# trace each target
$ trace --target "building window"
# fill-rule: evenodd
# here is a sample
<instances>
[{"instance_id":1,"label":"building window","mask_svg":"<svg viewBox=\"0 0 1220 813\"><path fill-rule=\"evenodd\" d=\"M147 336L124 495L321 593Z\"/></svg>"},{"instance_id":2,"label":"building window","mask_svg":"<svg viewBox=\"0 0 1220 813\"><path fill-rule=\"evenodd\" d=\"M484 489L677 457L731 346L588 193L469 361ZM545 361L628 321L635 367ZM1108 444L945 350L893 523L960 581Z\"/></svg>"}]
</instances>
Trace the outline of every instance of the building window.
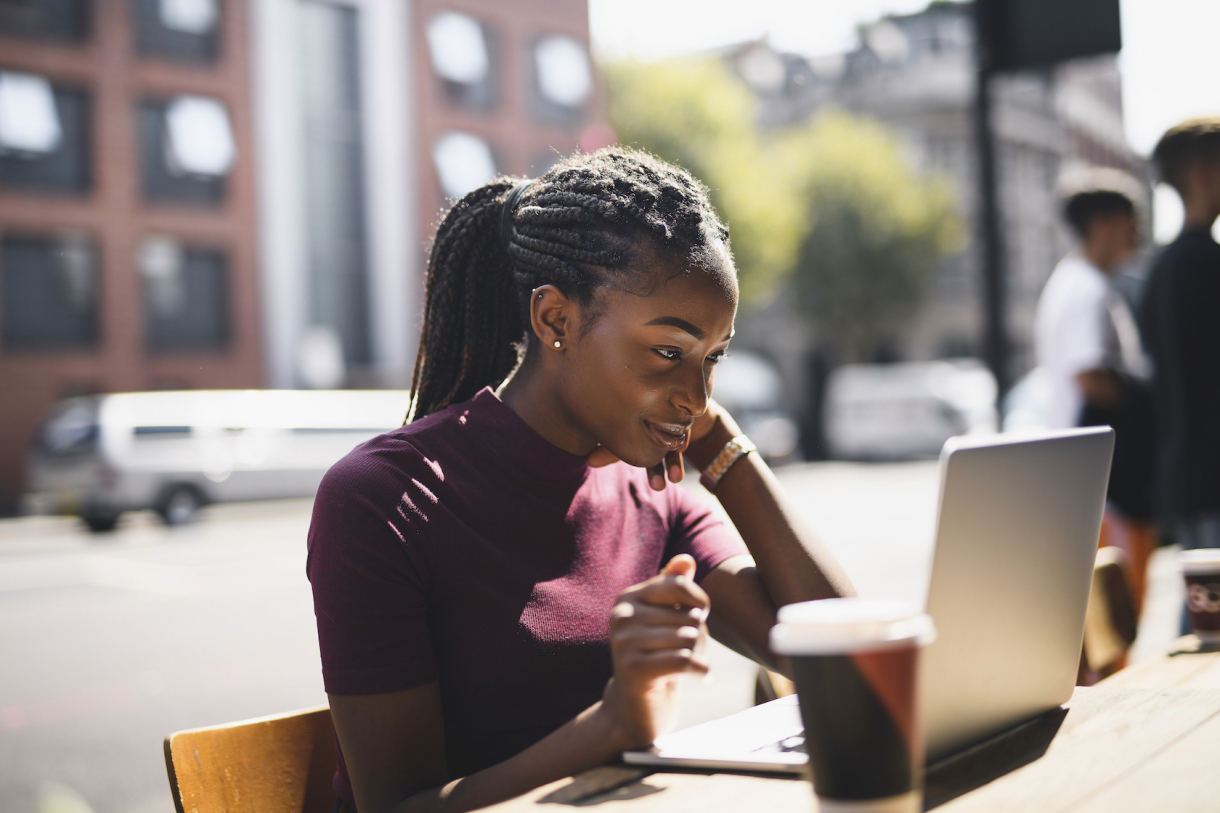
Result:
<instances>
[{"instance_id":1,"label":"building window","mask_svg":"<svg viewBox=\"0 0 1220 813\"><path fill-rule=\"evenodd\" d=\"M138 50L141 55L164 57L180 61L199 63L212 63L218 54L219 0L132 0L136 26L136 41Z\"/></svg>"},{"instance_id":2,"label":"building window","mask_svg":"<svg viewBox=\"0 0 1220 813\"><path fill-rule=\"evenodd\" d=\"M2 300L3 342L6 349L70 348L94 346L97 341L97 285L96 254L90 241L82 236L46 237L9 235L0 240L0 296Z\"/></svg>"},{"instance_id":3,"label":"building window","mask_svg":"<svg viewBox=\"0 0 1220 813\"><path fill-rule=\"evenodd\" d=\"M194 203L216 205L224 199L225 179L236 157L235 145L226 109L218 100L197 96L180 96L170 101L146 100L139 105L137 113L141 140L142 185L145 198L151 201Z\"/></svg>"},{"instance_id":4,"label":"building window","mask_svg":"<svg viewBox=\"0 0 1220 813\"><path fill-rule=\"evenodd\" d=\"M0 35L68 42L79 42L89 36L87 6L85 0L0 0Z\"/></svg>"},{"instance_id":5,"label":"building window","mask_svg":"<svg viewBox=\"0 0 1220 813\"><path fill-rule=\"evenodd\" d=\"M52 86L46 78L32 74L0 71L0 187L58 192L85 192L90 185L89 134L89 97L82 91Z\"/></svg>"},{"instance_id":6,"label":"building window","mask_svg":"<svg viewBox=\"0 0 1220 813\"><path fill-rule=\"evenodd\" d=\"M442 82L448 98L457 105L480 111L490 110L496 102L495 72L492 68L494 38L490 29L471 16L456 12L446 11L434 15L428 22L425 31L430 59L434 72Z\"/></svg>"},{"instance_id":7,"label":"building window","mask_svg":"<svg viewBox=\"0 0 1220 813\"><path fill-rule=\"evenodd\" d=\"M494 178L497 174L496 165L491 149L487 142L478 136L469 133L452 131L441 134L432 144L432 157L442 192L448 198L459 199Z\"/></svg>"},{"instance_id":8,"label":"building window","mask_svg":"<svg viewBox=\"0 0 1220 813\"><path fill-rule=\"evenodd\" d=\"M155 236L147 238L141 245L138 254L138 265L143 283L146 347L152 351L214 350L224 348L229 338L227 263L224 252L214 249L185 247L172 238Z\"/></svg>"},{"instance_id":9,"label":"building window","mask_svg":"<svg viewBox=\"0 0 1220 813\"><path fill-rule=\"evenodd\" d=\"M555 35L542 38L533 47L533 65L539 113L544 120L566 123L578 120L593 89L592 76L587 52L584 45L571 37Z\"/></svg>"},{"instance_id":10,"label":"building window","mask_svg":"<svg viewBox=\"0 0 1220 813\"><path fill-rule=\"evenodd\" d=\"M372 360L369 309L368 252L360 70L359 13L354 7L318 0L301 0L299 50L303 113L306 246L310 292L310 325L332 329L340 342L344 363L350 367L367 366Z\"/></svg>"}]
</instances>

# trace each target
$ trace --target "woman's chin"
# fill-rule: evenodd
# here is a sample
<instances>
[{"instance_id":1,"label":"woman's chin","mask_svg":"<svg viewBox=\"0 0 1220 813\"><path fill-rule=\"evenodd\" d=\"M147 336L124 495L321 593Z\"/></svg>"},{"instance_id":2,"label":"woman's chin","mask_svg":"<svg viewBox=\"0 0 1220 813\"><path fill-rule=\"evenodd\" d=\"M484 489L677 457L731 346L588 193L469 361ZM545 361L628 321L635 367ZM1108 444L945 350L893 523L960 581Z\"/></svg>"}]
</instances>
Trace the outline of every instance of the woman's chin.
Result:
<instances>
[{"instance_id":1,"label":"woman's chin","mask_svg":"<svg viewBox=\"0 0 1220 813\"><path fill-rule=\"evenodd\" d=\"M623 450L623 453L615 452L619 459L631 466L639 468L651 468L661 463L665 458L666 453L663 451L649 450Z\"/></svg>"}]
</instances>

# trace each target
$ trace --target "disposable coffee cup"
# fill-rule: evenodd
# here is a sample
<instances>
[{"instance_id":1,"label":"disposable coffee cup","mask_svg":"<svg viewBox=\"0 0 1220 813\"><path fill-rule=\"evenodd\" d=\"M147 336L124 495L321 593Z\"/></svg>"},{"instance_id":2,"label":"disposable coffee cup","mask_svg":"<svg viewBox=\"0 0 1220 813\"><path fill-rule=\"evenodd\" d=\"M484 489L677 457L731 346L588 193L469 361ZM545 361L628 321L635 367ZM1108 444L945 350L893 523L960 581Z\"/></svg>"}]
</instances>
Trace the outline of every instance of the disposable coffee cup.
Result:
<instances>
[{"instance_id":1,"label":"disposable coffee cup","mask_svg":"<svg viewBox=\"0 0 1220 813\"><path fill-rule=\"evenodd\" d=\"M1186 602L1192 628L1200 640L1210 643L1220 643L1220 548L1186 549L1179 554L1179 561L1186 584Z\"/></svg>"},{"instance_id":2,"label":"disposable coffee cup","mask_svg":"<svg viewBox=\"0 0 1220 813\"><path fill-rule=\"evenodd\" d=\"M921 809L923 777L923 739L916 702L919 650L936 639L932 618L907 601L845 598L796 603L781 608L770 638L773 651L792 660L814 789L821 813L918 813Z\"/></svg>"}]
</instances>

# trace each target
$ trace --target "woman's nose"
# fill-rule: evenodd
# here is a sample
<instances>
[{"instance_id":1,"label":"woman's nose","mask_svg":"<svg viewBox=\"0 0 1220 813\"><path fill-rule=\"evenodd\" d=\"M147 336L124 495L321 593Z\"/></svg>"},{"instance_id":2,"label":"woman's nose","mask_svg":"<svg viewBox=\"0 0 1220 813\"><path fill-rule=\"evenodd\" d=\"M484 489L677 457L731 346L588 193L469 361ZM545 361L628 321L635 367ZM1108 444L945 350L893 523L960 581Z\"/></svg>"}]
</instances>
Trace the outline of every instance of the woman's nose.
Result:
<instances>
[{"instance_id":1,"label":"woman's nose","mask_svg":"<svg viewBox=\"0 0 1220 813\"><path fill-rule=\"evenodd\" d=\"M686 413L695 417L702 415L706 410L710 394L710 376L701 368L695 368L692 364L691 368L679 371L680 379L671 390L670 399L673 404Z\"/></svg>"}]
</instances>

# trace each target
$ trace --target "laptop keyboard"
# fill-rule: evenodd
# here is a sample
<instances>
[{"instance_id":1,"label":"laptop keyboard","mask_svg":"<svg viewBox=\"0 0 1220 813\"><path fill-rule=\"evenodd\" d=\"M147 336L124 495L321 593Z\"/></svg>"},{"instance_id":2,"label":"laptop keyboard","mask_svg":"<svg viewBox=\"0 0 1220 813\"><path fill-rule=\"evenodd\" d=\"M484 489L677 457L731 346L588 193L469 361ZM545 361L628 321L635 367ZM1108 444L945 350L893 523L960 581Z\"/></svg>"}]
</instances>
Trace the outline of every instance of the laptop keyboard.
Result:
<instances>
[{"instance_id":1,"label":"laptop keyboard","mask_svg":"<svg viewBox=\"0 0 1220 813\"><path fill-rule=\"evenodd\" d=\"M797 752L800 753L806 753L806 746L804 732L800 734L792 736L771 744L756 749L753 753Z\"/></svg>"}]
</instances>

